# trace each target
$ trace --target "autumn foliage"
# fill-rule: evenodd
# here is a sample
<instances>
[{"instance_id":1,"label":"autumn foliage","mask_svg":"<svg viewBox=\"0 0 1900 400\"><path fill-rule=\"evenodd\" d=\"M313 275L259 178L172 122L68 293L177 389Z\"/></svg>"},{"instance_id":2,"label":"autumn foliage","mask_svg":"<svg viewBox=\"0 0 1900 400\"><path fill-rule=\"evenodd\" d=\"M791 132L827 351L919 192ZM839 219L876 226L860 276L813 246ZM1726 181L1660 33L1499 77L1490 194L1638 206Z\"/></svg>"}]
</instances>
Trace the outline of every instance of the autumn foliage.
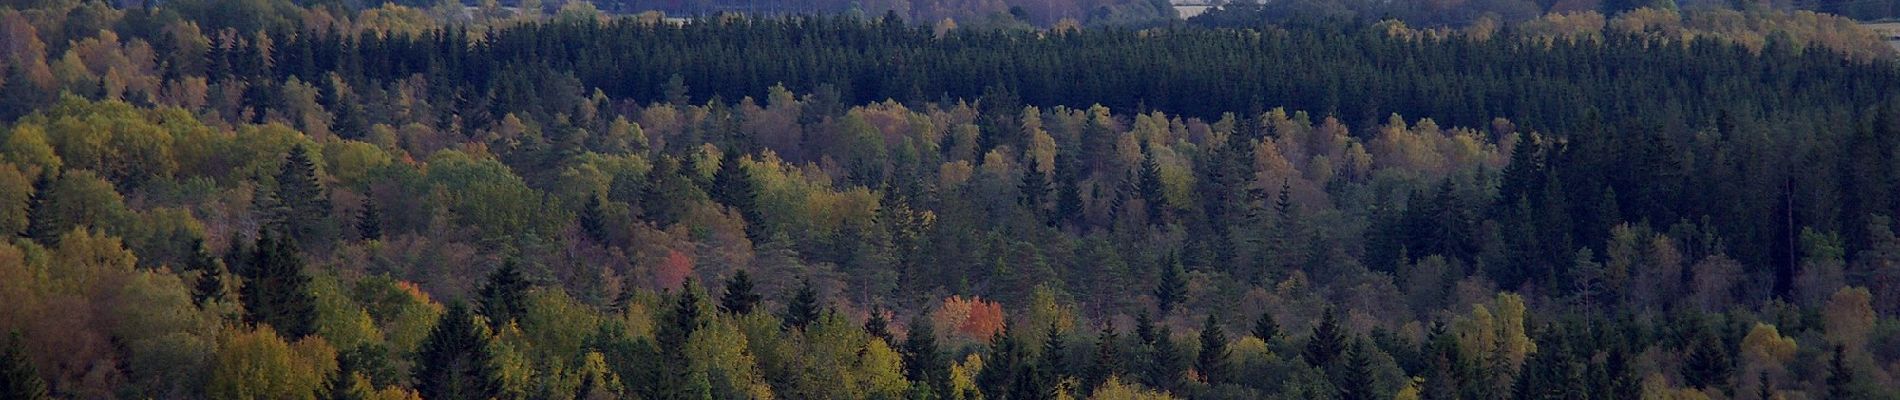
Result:
<instances>
[{"instance_id":1,"label":"autumn foliage","mask_svg":"<svg viewBox=\"0 0 1900 400\"><path fill-rule=\"evenodd\" d=\"M958 295L954 295L944 299L937 311L932 316L934 324L943 327L954 327L948 330L952 336L977 341L987 340L1005 327L1005 315L1000 304L993 301L987 301L978 296L967 298Z\"/></svg>"}]
</instances>

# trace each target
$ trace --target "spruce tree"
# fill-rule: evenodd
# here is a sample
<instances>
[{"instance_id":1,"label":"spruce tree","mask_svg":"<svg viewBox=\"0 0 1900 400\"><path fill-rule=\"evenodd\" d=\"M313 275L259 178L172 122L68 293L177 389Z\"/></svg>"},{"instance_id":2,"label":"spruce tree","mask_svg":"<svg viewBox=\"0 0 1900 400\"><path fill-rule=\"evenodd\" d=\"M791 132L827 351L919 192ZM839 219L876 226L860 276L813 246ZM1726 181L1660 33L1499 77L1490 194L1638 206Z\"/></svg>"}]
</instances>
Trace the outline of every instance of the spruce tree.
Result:
<instances>
[{"instance_id":1,"label":"spruce tree","mask_svg":"<svg viewBox=\"0 0 1900 400\"><path fill-rule=\"evenodd\" d=\"M725 283L724 291L720 301L720 308L722 312L741 315L750 314L762 298L755 290L754 285L748 272L744 269L738 269Z\"/></svg>"},{"instance_id":2,"label":"spruce tree","mask_svg":"<svg viewBox=\"0 0 1900 400\"><path fill-rule=\"evenodd\" d=\"M690 368L684 368L692 364L686 351L690 337L706 323L701 314L698 283L689 278L680 291L673 296L673 305L664 318L655 335L660 349L662 362L671 372L661 377L661 382L659 398L678 399L696 398L695 394L702 389L695 384L695 378Z\"/></svg>"},{"instance_id":3,"label":"spruce tree","mask_svg":"<svg viewBox=\"0 0 1900 400\"><path fill-rule=\"evenodd\" d=\"M50 399L47 386L26 354L21 334L17 330L9 333L6 343L0 345L0 365L0 398L6 399L33 400Z\"/></svg>"},{"instance_id":4,"label":"spruce tree","mask_svg":"<svg viewBox=\"0 0 1900 400\"><path fill-rule=\"evenodd\" d=\"M1186 280L1183 269L1178 260L1173 257L1169 257L1161 265L1162 270L1154 291L1160 313L1164 316L1171 313L1186 297Z\"/></svg>"},{"instance_id":5,"label":"spruce tree","mask_svg":"<svg viewBox=\"0 0 1900 400\"><path fill-rule=\"evenodd\" d=\"M382 224L383 215L379 207L373 197L366 197L363 206L362 210L358 217L357 223L357 227L360 238L367 241L372 241L381 240L384 235Z\"/></svg>"},{"instance_id":6,"label":"spruce tree","mask_svg":"<svg viewBox=\"0 0 1900 400\"><path fill-rule=\"evenodd\" d=\"M1250 333L1255 337L1271 347L1274 343L1275 338L1280 335L1280 328L1270 312L1263 312L1256 321Z\"/></svg>"},{"instance_id":7,"label":"spruce tree","mask_svg":"<svg viewBox=\"0 0 1900 400\"><path fill-rule=\"evenodd\" d=\"M451 304L418 350L414 380L418 394L425 399L483 399L495 397L500 391L495 382L488 347L490 332L485 325L477 322L477 316L464 305L458 302Z\"/></svg>"},{"instance_id":8,"label":"spruce tree","mask_svg":"<svg viewBox=\"0 0 1900 400\"><path fill-rule=\"evenodd\" d=\"M1143 158L1138 173L1138 189L1141 197L1147 205L1148 221L1150 225L1161 225L1165 220L1164 215L1166 202L1164 188L1160 176L1160 171L1157 160L1149 147L1143 144L1142 149Z\"/></svg>"},{"instance_id":9,"label":"spruce tree","mask_svg":"<svg viewBox=\"0 0 1900 400\"><path fill-rule=\"evenodd\" d=\"M820 318L821 306L816 291L812 286L809 279L802 279L800 287L787 305L783 318L787 328L802 330L807 326Z\"/></svg>"},{"instance_id":10,"label":"spruce tree","mask_svg":"<svg viewBox=\"0 0 1900 400\"><path fill-rule=\"evenodd\" d=\"M1312 334L1309 338L1302 356L1309 365L1321 368L1327 368L1332 362L1338 358L1345 349L1345 335L1337 320L1333 310L1329 308L1323 314L1320 323L1313 328Z\"/></svg>"},{"instance_id":11,"label":"spruce tree","mask_svg":"<svg viewBox=\"0 0 1900 400\"><path fill-rule=\"evenodd\" d=\"M1845 346L1837 345L1832 348L1828 366L1828 377L1826 381L1826 398L1837 399L1844 399L1853 398L1854 393L1852 388L1853 372L1845 360Z\"/></svg>"},{"instance_id":12,"label":"spruce tree","mask_svg":"<svg viewBox=\"0 0 1900 400\"><path fill-rule=\"evenodd\" d=\"M249 261L243 270L244 285L240 299L244 302L246 322L269 325L289 339L293 340L315 333L315 298L308 290L309 277L304 274L304 263L294 243L279 234L266 232L257 241Z\"/></svg>"},{"instance_id":13,"label":"spruce tree","mask_svg":"<svg viewBox=\"0 0 1900 400\"><path fill-rule=\"evenodd\" d=\"M1174 390L1182 376L1180 367L1182 359L1178 349L1172 338L1172 329L1163 325L1155 332L1156 338L1148 350L1149 355L1144 372L1144 383L1151 387L1166 390Z\"/></svg>"},{"instance_id":14,"label":"spruce tree","mask_svg":"<svg viewBox=\"0 0 1900 400\"><path fill-rule=\"evenodd\" d=\"M1039 171L1040 165L1034 156L1028 157L1028 164L1022 172L1022 177L1018 187L1020 193L1019 204L1029 211L1031 215L1040 217L1045 214L1043 205L1048 197L1050 190L1050 186L1047 175Z\"/></svg>"},{"instance_id":15,"label":"spruce tree","mask_svg":"<svg viewBox=\"0 0 1900 400\"><path fill-rule=\"evenodd\" d=\"M731 208L738 213L744 220L747 237L755 241L763 239L763 218L757 206L758 188L749 170L742 164L739 153L733 149L727 149L726 155L715 172L711 186L711 194L714 200Z\"/></svg>"},{"instance_id":16,"label":"spruce tree","mask_svg":"<svg viewBox=\"0 0 1900 400\"><path fill-rule=\"evenodd\" d=\"M1014 398L1009 395L1016 390L1018 376L1025 367L1026 362L1024 353L1017 341L1010 332L1011 328L1006 327L1003 331L998 331L992 336L987 354L983 357L984 365L975 378L977 387L989 398Z\"/></svg>"},{"instance_id":17,"label":"spruce tree","mask_svg":"<svg viewBox=\"0 0 1900 400\"><path fill-rule=\"evenodd\" d=\"M1704 327L1695 337L1685 357L1683 375L1689 387L1709 389L1726 390L1734 365L1731 356L1732 351L1722 344L1722 340Z\"/></svg>"},{"instance_id":18,"label":"spruce tree","mask_svg":"<svg viewBox=\"0 0 1900 400\"><path fill-rule=\"evenodd\" d=\"M24 236L44 246L50 247L56 244L58 239L70 225L61 218L51 205L51 196L54 185L53 173L47 172L40 175L33 184L33 195L29 198L28 211L28 226Z\"/></svg>"},{"instance_id":19,"label":"spruce tree","mask_svg":"<svg viewBox=\"0 0 1900 400\"><path fill-rule=\"evenodd\" d=\"M1073 159L1065 153L1057 152L1055 159L1054 178L1057 186L1054 212L1050 214L1047 223L1053 226L1059 226L1064 223L1074 220L1084 212L1084 205L1081 198L1079 169Z\"/></svg>"},{"instance_id":20,"label":"spruce tree","mask_svg":"<svg viewBox=\"0 0 1900 400\"><path fill-rule=\"evenodd\" d=\"M1097 338L1095 355L1083 380L1084 391L1092 391L1112 377L1120 376L1125 373L1125 367L1119 354L1120 338L1112 322L1106 323Z\"/></svg>"},{"instance_id":21,"label":"spruce tree","mask_svg":"<svg viewBox=\"0 0 1900 400\"><path fill-rule=\"evenodd\" d=\"M1066 333L1061 331L1059 326L1052 322L1048 329L1048 334L1043 344L1041 357L1038 361L1040 371L1043 375L1040 379L1044 382L1058 382L1073 374L1073 366L1069 360L1066 339ZM1058 386L1051 384L1051 388Z\"/></svg>"},{"instance_id":22,"label":"spruce tree","mask_svg":"<svg viewBox=\"0 0 1900 400\"><path fill-rule=\"evenodd\" d=\"M276 178L275 198L278 204L271 217L271 227L299 244L308 244L317 239L331 210L328 193L319 179L316 165L305 146L295 145L288 152Z\"/></svg>"},{"instance_id":23,"label":"spruce tree","mask_svg":"<svg viewBox=\"0 0 1900 400\"><path fill-rule=\"evenodd\" d=\"M521 272L516 262L509 260L489 275L487 281L479 291L477 299L480 313L489 320L492 329L497 331L526 314L526 296L532 285Z\"/></svg>"},{"instance_id":24,"label":"spruce tree","mask_svg":"<svg viewBox=\"0 0 1900 400\"><path fill-rule=\"evenodd\" d=\"M886 312L879 310L873 310L863 325L863 330L872 337L883 341L888 345L896 345L895 339L889 329L889 321L885 316Z\"/></svg>"},{"instance_id":25,"label":"spruce tree","mask_svg":"<svg viewBox=\"0 0 1900 400\"><path fill-rule=\"evenodd\" d=\"M1377 398L1372 379L1372 367L1368 349L1364 343L1352 345L1348 351L1343 369L1336 380L1340 400L1373 400Z\"/></svg>"},{"instance_id":26,"label":"spruce tree","mask_svg":"<svg viewBox=\"0 0 1900 400\"><path fill-rule=\"evenodd\" d=\"M1200 336L1201 350L1196 359L1196 368L1208 385L1215 385L1228 382L1232 370L1229 358L1231 354L1228 348L1227 337L1217 318L1211 314L1206 317Z\"/></svg>"},{"instance_id":27,"label":"spruce tree","mask_svg":"<svg viewBox=\"0 0 1900 400\"><path fill-rule=\"evenodd\" d=\"M911 319L907 336L902 347L903 364L906 378L910 381L928 387L932 393L940 394L949 399L951 390L949 372L942 352L938 346L933 323L930 318L920 316Z\"/></svg>"},{"instance_id":28,"label":"spruce tree","mask_svg":"<svg viewBox=\"0 0 1900 400\"><path fill-rule=\"evenodd\" d=\"M600 196L589 196L588 200L577 218L577 224L583 236L596 243L605 243L607 236L606 217L603 210L603 202Z\"/></svg>"}]
</instances>

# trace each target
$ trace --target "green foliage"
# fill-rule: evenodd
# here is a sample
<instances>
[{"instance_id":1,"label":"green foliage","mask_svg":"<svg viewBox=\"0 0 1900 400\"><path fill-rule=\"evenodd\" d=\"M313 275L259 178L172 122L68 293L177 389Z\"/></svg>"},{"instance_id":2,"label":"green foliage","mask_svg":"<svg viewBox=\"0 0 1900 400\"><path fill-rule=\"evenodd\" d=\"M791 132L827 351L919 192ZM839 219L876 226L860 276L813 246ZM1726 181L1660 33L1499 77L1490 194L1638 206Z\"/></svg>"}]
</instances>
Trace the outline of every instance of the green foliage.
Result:
<instances>
[{"instance_id":1,"label":"green foliage","mask_svg":"<svg viewBox=\"0 0 1900 400\"><path fill-rule=\"evenodd\" d=\"M501 389L496 372L497 364L491 352L491 335L486 325L464 305L452 304L430 333L415 357L418 361L414 379L418 393L424 398L490 398L498 395Z\"/></svg>"},{"instance_id":2,"label":"green foliage","mask_svg":"<svg viewBox=\"0 0 1900 400\"><path fill-rule=\"evenodd\" d=\"M1228 348L1228 339L1219 322L1213 315L1208 315L1204 323L1200 335L1200 349L1195 362L1195 369L1206 383L1213 385L1229 382L1232 378L1231 352Z\"/></svg>"},{"instance_id":3,"label":"green foliage","mask_svg":"<svg viewBox=\"0 0 1900 400\"><path fill-rule=\"evenodd\" d=\"M10 399L33 400L49 399L46 385L29 359L22 345L19 332L10 332L3 351L0 351L0 395Z\"/></svg>"},{"instance_id":4,"label":"green foliage","mask_svg":"<svg viewBox=\"0 0 1900 400\"><path fill-rule=\"evenodd\" d=\"M243 289L239 297L245 304L245 321L255 324L266 325L283 332L286 337L299 338L316 333L317 308L315 299L310 290L310 278L305 271L305 263L295 244L291 240L276 233L266 232L256 241L252 251L238 270L243 280Z\"/></svg>"},{"instance_id":5,"label":"green foliage","mask_svg":"<svg viewBox=\"0 0 1900 400\"><path fill-rule=\"evenodd\" d=\"M726 282L719 306L720 310L729 313L742 315L751 313L761 300L762 296L755 292L754 285L748 272L744 269L738 269Z\"/></svg>"}]
</instances>

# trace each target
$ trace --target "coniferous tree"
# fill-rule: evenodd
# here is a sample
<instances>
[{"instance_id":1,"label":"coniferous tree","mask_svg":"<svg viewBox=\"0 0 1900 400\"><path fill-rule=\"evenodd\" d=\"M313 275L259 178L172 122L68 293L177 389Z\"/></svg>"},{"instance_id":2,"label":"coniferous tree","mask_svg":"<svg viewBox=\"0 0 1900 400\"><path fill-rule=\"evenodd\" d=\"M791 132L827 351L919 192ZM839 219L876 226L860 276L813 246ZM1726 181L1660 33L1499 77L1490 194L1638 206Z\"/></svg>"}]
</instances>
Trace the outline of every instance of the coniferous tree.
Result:
<instances>
[{"instance_id":1,"label":"coniferous tree","mask_svg":"<svg viewBox=\"0 0 1900 400\"><path fill-rule=\"evenodd\" d=\"M763 219L757 207L758 188L750 172L742 163L736 150L729 149L714 175L711 185L711 191L715 201L730 207L744 219L747 236L755 241L763 239Z\"/></svg>"},{"instance_id":2,"label":"coniferous tree","mask_svg":"<svg viewBox=\"0 0 1900 400\"><path fill-rule=\"evenodd\" d=\"M1161 266L1162 270L1154 292L1160 312L1164 316L1168 314L1186 298L1186 280L1183 269L1178 260L1170 256Z\"/></svg>"},{"instance_id":3,"label":"coniferous tree","mask_svg":"<svg viewBox=\"0 0 1900 400\"><path fill-rule=\"evenodd\" d=\"M787 304L783 319L788 329L795 329L802 330L811 323L816 322L820 317L821 307L818 296L809 279L802 279L801 284L794 296Z\"/></svg>"},{"instance_id":4,"label":"coniferous tree","mask_svg":"<svg viewBox=\"0 0 1900 400\"><path fill-rule=\"evenodd\" d=\"M1709 328L1702 328L1700 334L1696 335L1685 357L1683 374L1687 384L1691 387L1720 390L1726 390L1734 366L1731 352L1714 333L1708 332Z\"/></svg>"},{"instance_id":5,"label":"coniferous tree","mask_svg":"<svg viewBox=\"0 0 1900 400\"><path fill-rule=\"evenodd\" d=\"M1022 173L1021 181L1018 186L1020 192L1019 203L1029 211L1031 215L1040 217L1045 214L1043 205L1048 197L1050 186L1047 175L1039 171L1040 166L1035 157L1028 157L1028 162Z\"/></svg>"},{"instance_id":6,"label":"coniferous tree","mask_svg":"<svg viewBox=\"0 0 1900 400\"><path fill-rule=\"evenodd\" d=\"M1043 374L1039 379L1052 390L1059 389L1055 383L1062 381L1073 374L1073 367L1068 354L1066 333L1061 331L1059 326L1052 322L1048 329L1048 334L1042 346L1042 352L1038 363L1038 371ZM1055 397L1055 393L1050 393L1050 397Z\"/></svg>"},{"instance_id":7,"label":"coniferous tree","mask_svg":"<svg viewBox=\"0 0 1900 400\"><path fill-rule=\"evenodd\" d=\"M315 333L315 298L308 290L309 277L304 274L304 262L295 246L290 240L275 233L266 232L257 240L250 258L244 269L242 294L239 299L244 302L246 322L268 325L280 332L287 338L296 339Z\"/></svg>"},{"instance_id":8,"label":"coniferous tree","mask_svg":"<svg viewBox=\"0 0 1900 400\"><path fill-rule=\"evenodd\" d=\"M1024 351L1010 332L1011 328L1007 328L992 335L989 349L984 358L984 366L978 373L975 383L987 398L1015 398L1010 396L1016 389L1018 376L1026 367Z\"/></svg>"},{"instance_id":9,"label":"coniferous tree","mask_svg":"<svg viewBox=\"0 0 1900 400\"><path fill-rule=\"evenodd\" d=\"M50 205L50 197L53 186L53 172L46 172L41 174L33 184L33 195L29 198L28 211L28 226L25 232L26 237L44 246L54 246L59 238L69 226Z\"/></svg>"},{"instance_id":10,"label":"coniferous tree","mask_svg":"<svg viewBox=\"0 0 1900 400\"><path fill-rule=\"evenodd\" d=\"M477 305L481 314L488 319L491 329L498 331L526 314L526 297L532 285L520 271L517 262L509 260L489 275L487 281L477 294Z\"/></svg>"},{"instance_id":11,"label":"coniferous tree","mask_svg":"<svg viewBox=\"0 0 1900 400\"><path fill-rule=\"evenodd\" d=\"M362 210L357 219L357 229L360 238L367 241L374 241L381 240L384 235L382 221L383 217L382 212L373 196L365 198Z\"/></svg>"},{"instance_id":12,"label":"coniferous tree","mask_svg":"<svg viewBox=\"0 0 1900 400\"><path fill-rule=\"evenodd\" d=\"M1136 334L1142 345L1147 346L1151 346L1156 342L1157 338L1156 328L1153 320L1146 311L1138 313L1136 320Z\"/></svg>"},{"instance_id":13,"label":"coniferous tree","mask_svg":"<svg viewBox=\"0 0 1900 400\"><path fill-rule=\"evenodd\" d=\"M1352 345L1346 355L1345 363L1339 376L1335 379L1339 392L1339 400L1372 400L1378 398L1373 387L1371 359L1364 343Z\"/></svg>"},{"instance_id":14,"label":"coniferous tree","mask_svg":"<svg viewBox=\"0 0 1900 400\"><path fill-rule=\"evenodd\" d=\"M729 313L743 315L751 313L762 297L755 292L754 285L748 272L744 269L739 269L726 281L723 294L720 300L720 310Z\"/></svg>"},{"instance_id":15,"label":"coniferous tree","mask_svg":"<svg viewBox=\"0 0 1900 400\"><path fill-rule=\"evenodd\" d=\"M1429 400L1452 400L1457 399L1461 390L1460 373L1464 371L1458 342L1454 336L1446 332L1444 323L1434 323L1426 340L1425 358L1427 363L1422 376L1421 398Z\"/></svg>"},{"instance_id":16,"label":"coniferous tree","mask_svg":"<svg viewBox=\"0 0 1900 400\"><path fill-rule=\"evenodd\" d=\"M321 232L321 227L331 210L328 194L319 178L316 165L305 146L293 146L285 158L276 177L277 188L275 192L276 208L272 210L270 226L276 231L287 235L292 240L301 245L312 243Z\"/></svg>"},{"instance_id":17,"label":"coniferous tree","mask_svg":"<svg viewBox=\"0 0 1900 400\"><path fill-rule=\"evenodd\" d=\"M227 287L225 282L229 272L221 263L209 269L204 270L196 282L193 289L193 302L203 307L211 303L225 301L228 295Z\"/></svg>"},{"instance_id":18,"label":"coniferous tree","mask_svg":"<svg viewBox=\"0 0 1900 400\"><path fill-rule=\"evenodd\" d=\"M1340 356L1346 347L1346 337L1332 309L1328 308L1323 314L1320 323L1314 327L1302 355L1305 361L1310 365L1324 369Z\"/></svg>"},{"instance_id":19,"label":"coniferous tree","mask_svg":"<svg viewBox=\"0 0 1900 400\"><path fill-rule=\"evenodd\" d=\"M600 196L589 196L588 201L577 218L577 223L582 234L588 239L598 243L605 243L607 238L607 223L603 208L603 202Z\"/></svg>"},{"instance_id":20,"label":"coniferous tree","mask_svg":"<svg viewBox=\"0 0 1900 400\"><path fill-rule=\"evenodd\" d=\"M476 315L460 302L452 303L422 344L416 356L415 380L417 392L424 399L483 399L496 397L500 391L496 384L489 348L490 332L485 324L479 323Z\"/></svg>"},{"instance_id":21,"label":"coniferous tree","mask_svg":"<svg viewBox=\"0 0 1900 400\"><path fill-rule=\"evenodd\" d=\"M0 398L26 400L50 399L47 386L39 375L35 367L27 356L20 333L15 331L10 332L6 341L0 348Z\"/></svg>"},{"instance_id":22,"label":"coniferous tree","mask_svg":"<svg viewBox=\"0 0 1900 400\"><path fill-rule=\"evenodd\" d=\"M1147 205L1148 221L1150 225L1160 225L1165 221L1166 201L1158 163L1152 151L1148 146L1144 145L1142 149L1143 158L1138 171L1138 189L1141 197Z\"/></svg>"},{"instance_id":23,"label":"coniferous tree","mask_svg":"<svg viewBox=\"0 0 1900 400\"><path fill-rule=\"evenodd\" d=\"M950 382L950 372L937 343L934 325L930 318L920 317L912 318L903 347L903 363L906 379L929 388L930 392L948 398L952 397Z\"/></svg>"},{"instance_id":24,"label":"coniferous tree","mask_svg":"<svg viewBox=\"0 0 1900 400\"><path fill-rule=\"evenodd\" d=\"M1083 383L1085 391L1091 391L1098 387L1111 378L1123 375L1126 370L1118 349L1122 346L1119 335L1111 321L1103 326L1102 331L1098 334L1095 353L1088 370L1084 377Z\"/></svg>"},{"instance_id":25,"label":"coniferous tree","mask_svg":"<svg viewBox=\"0 0 1900 400\"><path fill-rule=\"evenodd\" d=\"M879 310L873 310L863 325L863 330L872 337L883 341L888 345L894 346L897 344L892 334L889 329L889 321L885 316L886 312Z\"/></svg>"},{"instance_id":26,"label":"coniferous tree","mask_svg":"<svg viewBox=\"0 0 1900 400\"><path fill-rule=\"evenodd\" d=\"M1055 209L1048 219L1048 225L1060 225L1074 220L1084 212L1084 206L1081 195L1079 172L1075 162L1066 153L1058 152L1055 157L1054 176L1056 183L1056 190Z\"/></svg>"},{"instance_id":27,"label":"coniferous tree","mask_svg":"<svg viewBox=\"0 0 1900 400\"><path fill-rule=\"evenodd\" d=\"M1854 377L1852 369L1848 365L1845 359L1845 346L1837 345L1832 349L1828 365L1828 377L1826 381L1826 398L1841 399L1853 398L1854 394L1852 386Z\"/></svg>"},{"instance_id":28,"label":"coniferous tree","mask_svg":"<svg viewBox=\"0 0 1900 400\"><path fill-rule=\"evenodd\" d=\"M1250 333L1267 345L1272 346L1275 340L1280 334L1280 327L1270 312L1263 312L1256 321Z\"/></svg>"},{"instance_id":29,"label":"coniferous tree","mask_svg":"<svg viewBox=\"0 0 1900 400\"><path fill-rule=\"evenodd\" d=\"M1181 370L1181 356L1177 347L1172 338L1172 329L1163 325L1155 333L1156 337L1149 349L1149 355L1144 372L1144 381L1148 386L1165 390L1174 390L1182 377Z\"/></svg>"},{"instance_id":30,"label":"coniferous tree","mask_svg":"<svg viewBox=\"0 0 1900 400\"><path fill-rule=\"evenodd\" d=\"M1201 350L1197 357L1195 367L1208 385L1215 385L1228 382L1232 371L1226 335L1217 318L1211 314L1206 317L1200 336Z\"/></svg>"},{"instance_id":31,"label":"coniferous tree","mask_svg":"<svg viewBox=\"0 0 1900 400\"><path fill-rule=\"evenodd\" d=\"M673 304L655 335L664 364L668 366L682 366L691 365L687 350L688 340L706 323L701 315L699 303L698 285L689 278L678 293L673 296ZM670 372L661 378L660 398L677 399L696 398L695 394L701 389L695 385L693 374L690 368L670 368Z\"/></svg>"}]
</instances>

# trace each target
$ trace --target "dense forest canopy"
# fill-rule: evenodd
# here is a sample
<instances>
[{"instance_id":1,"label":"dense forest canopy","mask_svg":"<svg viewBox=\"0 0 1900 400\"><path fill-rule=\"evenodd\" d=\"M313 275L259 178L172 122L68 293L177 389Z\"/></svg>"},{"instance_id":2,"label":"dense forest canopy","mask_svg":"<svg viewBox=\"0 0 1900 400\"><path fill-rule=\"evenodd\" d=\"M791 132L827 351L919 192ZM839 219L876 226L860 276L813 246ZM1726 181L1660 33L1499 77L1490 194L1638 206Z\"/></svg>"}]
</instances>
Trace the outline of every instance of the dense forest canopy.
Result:
<instances>
[{"instance_id":1,"label":"dense forest canopy","mask_svg":"<svg viewBox=\"0 0 1900 400\"><path fill-rule=\"evenodd\" d=\"M1485 18L1453 29L1359 16L1276 17L1240 7L1182 24L963 25L857 6L843 15L729 15L684 21L603 13L630 5L574 2L531 7L183 0L123 7L96 1L37 1L0 6L0 386L0 398L997 399L1313 398L1900 399L1900 136L1900 67L1893 50L1849 19L1819 13L1638 7Z\"/></svg>"}]
</instances>

